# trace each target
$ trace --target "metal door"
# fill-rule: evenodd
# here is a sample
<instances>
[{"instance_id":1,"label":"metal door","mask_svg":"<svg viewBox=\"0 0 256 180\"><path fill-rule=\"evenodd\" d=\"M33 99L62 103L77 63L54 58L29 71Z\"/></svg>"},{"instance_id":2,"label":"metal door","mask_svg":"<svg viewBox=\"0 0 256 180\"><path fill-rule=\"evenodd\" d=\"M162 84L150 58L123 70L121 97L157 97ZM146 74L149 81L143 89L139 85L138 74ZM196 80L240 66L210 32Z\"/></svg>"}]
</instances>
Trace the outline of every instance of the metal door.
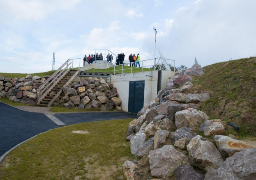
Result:
<instances>
[{"instance_id":1,"label":"metal door","mask_svg":"<svg viewBox=\"0 0 256 180\"><path fill-rule=\"evenodd\" d=\"M145 81L130 81L129 84L129 96L128 107L128 111L133 113L137 113L143 108L144 104L144 93Z\"/></svg>"}]
</instances>

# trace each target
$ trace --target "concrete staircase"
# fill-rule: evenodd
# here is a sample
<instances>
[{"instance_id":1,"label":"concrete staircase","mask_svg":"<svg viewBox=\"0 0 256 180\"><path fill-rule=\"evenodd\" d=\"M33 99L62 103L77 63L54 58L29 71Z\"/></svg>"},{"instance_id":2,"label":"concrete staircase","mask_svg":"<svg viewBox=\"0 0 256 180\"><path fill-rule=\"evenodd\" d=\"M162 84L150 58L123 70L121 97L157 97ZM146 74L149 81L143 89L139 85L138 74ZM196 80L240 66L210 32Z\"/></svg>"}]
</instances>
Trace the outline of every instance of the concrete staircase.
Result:
<instances>
[{"instance_id":1,"label":"concrete staircase","mask_svg":"<svg viewBox=\"0 0 256 180\"><path fill-rule=\"evenodd\" d=\"M38 96L37 105L40 106L46 106L50 107L54 102L60 95L62 92L63 87L69 84L77 75L80 71L79 69L77 70L71 70L71 60L67 60L62 66L39 87L38 92Z\"/></svg>"}]
</instances>

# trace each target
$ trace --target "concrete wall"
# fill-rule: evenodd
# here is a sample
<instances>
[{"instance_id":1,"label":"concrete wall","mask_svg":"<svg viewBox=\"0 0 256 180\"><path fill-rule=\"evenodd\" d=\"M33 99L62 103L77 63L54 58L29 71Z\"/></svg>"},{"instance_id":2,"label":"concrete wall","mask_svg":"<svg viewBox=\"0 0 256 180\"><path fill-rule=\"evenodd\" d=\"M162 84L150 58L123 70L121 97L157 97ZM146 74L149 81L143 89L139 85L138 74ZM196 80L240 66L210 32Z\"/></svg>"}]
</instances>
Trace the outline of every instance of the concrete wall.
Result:
<instances>
[{"instance_id":1,"label":"concrete wall","mask_svg":"<svg viewBox=\"0 0 256 180\"><path fill-rule=\"evenodd\" d=\"M144 106L148 104L152 101L154 101L157 95L157 87L158 75L158 71L149 71L151 72L130 73L126 73L122 74L114 75L111 76L111 83L116 87L119 95L119 97L122 101L122 110L127 111L128 111L129 91L129 82L132 81L145 81L144 100ZM162 76L161 89L164 89L167 81L169 79L174 77L174 72L166 71L162 71ZM110 79L110 78L103 78L109 83Z\"/></svg>"}]
</instances>

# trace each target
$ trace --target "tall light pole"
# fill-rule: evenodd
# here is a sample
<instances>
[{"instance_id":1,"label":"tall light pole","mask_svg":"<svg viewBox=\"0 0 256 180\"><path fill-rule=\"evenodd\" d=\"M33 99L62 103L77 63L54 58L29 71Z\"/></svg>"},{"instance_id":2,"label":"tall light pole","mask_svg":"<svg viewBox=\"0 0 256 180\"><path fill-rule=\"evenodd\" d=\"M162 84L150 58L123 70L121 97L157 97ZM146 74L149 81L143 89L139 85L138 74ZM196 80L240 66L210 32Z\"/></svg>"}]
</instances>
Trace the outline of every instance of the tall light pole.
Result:
<instances>
[{"instance_id":1,"label":"tall light pole","mask_svg":"<svg viewBox=\"0 0 256 180\"><path fill-rule=\"evenodd\" d=\"M156 60L155 56L156 50L156 36L157 32L156 28L153 27L153 29L155 32L155 44L154 57L154 71L156 67Z\"/></svg>"}]
</instances>

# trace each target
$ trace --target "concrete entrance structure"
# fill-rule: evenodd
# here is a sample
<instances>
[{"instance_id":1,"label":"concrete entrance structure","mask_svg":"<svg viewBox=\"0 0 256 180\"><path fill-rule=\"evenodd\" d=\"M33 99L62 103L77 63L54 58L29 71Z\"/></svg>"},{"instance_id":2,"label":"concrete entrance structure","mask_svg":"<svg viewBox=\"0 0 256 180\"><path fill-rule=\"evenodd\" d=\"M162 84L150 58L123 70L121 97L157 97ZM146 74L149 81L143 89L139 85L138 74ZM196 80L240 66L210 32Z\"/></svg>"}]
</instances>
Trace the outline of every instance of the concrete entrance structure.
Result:
<instances>
[{"instance_id":1,"label":"concrete entrance structure","mask_svg":"<svg viewBox=\"0 0 256 180\"><path fill-rule=\"evenodd\" d=\"M128 73L113 75L111 75L111 82L117 89L119 96L119 97L122 101L122 105L121 106L124 111L128 112L129 91L129 82L132 81L145 81L144 98L144 105L146 105L155 100L155 98L157 95L158 75L158 71L151 71L147 72L133 73ZM162 71L161 82L161 89L164 89L167 81L169 79L174 77L174 72L170 71ZM74 79L80 81L80 78L83 78L88 79L88 77L77 77ZM110 78L103 78L108 82L110 82Z\"/></svg>"}]
</instances>

